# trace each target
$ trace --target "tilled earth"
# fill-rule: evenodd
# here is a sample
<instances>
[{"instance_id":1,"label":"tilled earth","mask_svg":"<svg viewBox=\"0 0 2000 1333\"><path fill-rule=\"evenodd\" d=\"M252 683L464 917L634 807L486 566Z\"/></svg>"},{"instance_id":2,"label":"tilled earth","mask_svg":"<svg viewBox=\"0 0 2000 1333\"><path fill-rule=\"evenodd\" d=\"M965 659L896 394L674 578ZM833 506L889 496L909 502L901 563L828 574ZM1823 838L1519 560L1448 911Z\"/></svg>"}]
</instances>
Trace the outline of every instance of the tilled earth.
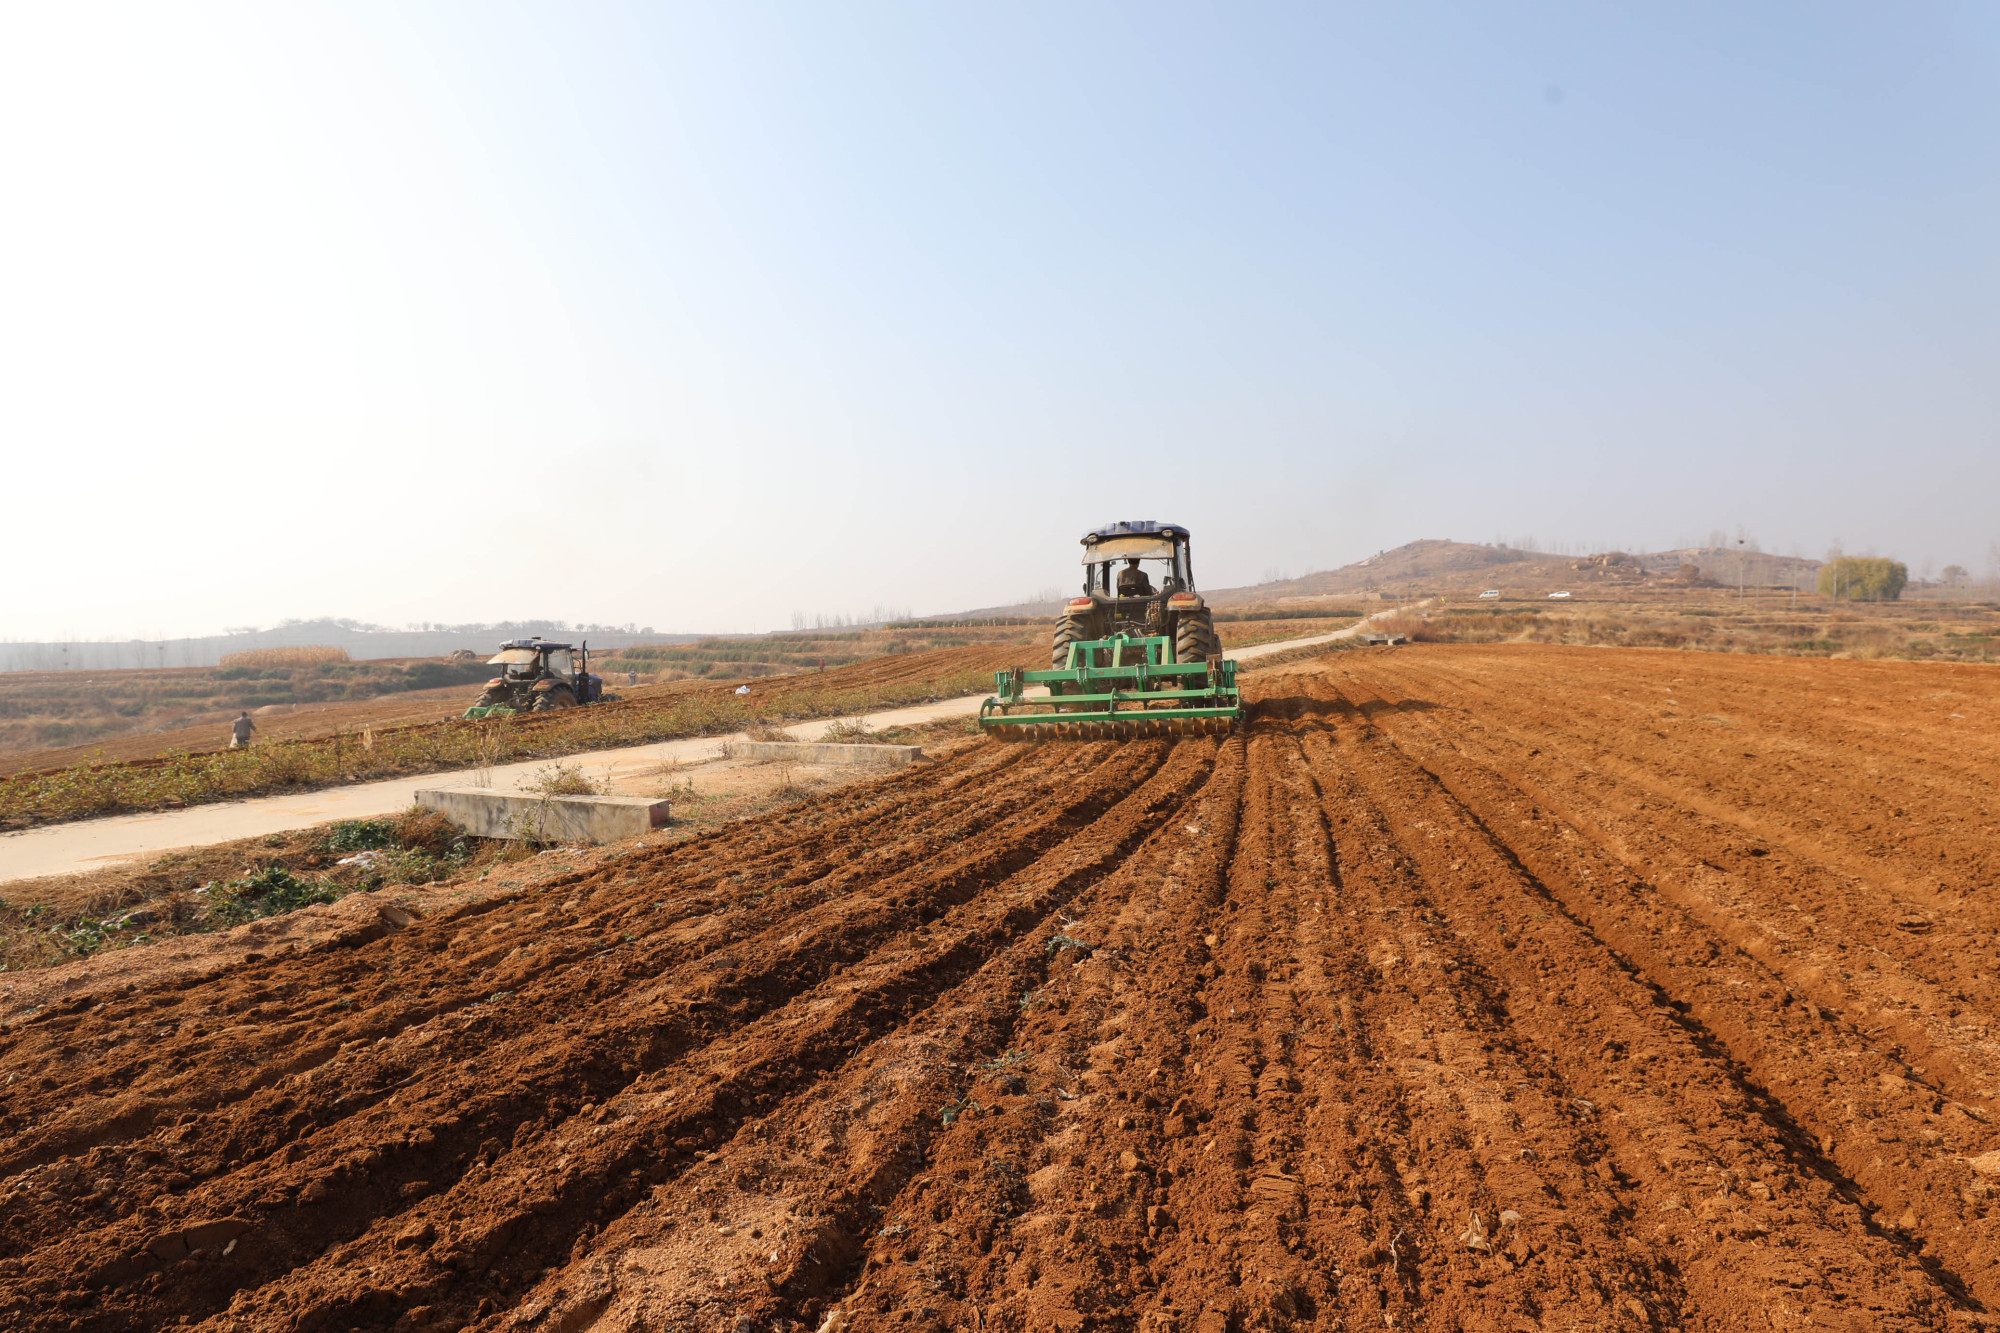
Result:
<instances>
[{"instance_id":1,"label":"tilled earth","mask_svg":"<svg viewBox=\"0 0 2000 1333\"><path fill-rule=\"evenodd\" d=\"M1563 649L1428 647L1337 655L1248 679L1255 711L1242 736L1178 741L986 746L528 894L361 929L338 941L167 987L99 995L12 1025L0 1040L0 1325L12 1329L209 1329L1006 1330L1979 1328L2000 1305L2000 990L1995 882L2000 673L1980 668Z\"/></svg>"}]
</instances>

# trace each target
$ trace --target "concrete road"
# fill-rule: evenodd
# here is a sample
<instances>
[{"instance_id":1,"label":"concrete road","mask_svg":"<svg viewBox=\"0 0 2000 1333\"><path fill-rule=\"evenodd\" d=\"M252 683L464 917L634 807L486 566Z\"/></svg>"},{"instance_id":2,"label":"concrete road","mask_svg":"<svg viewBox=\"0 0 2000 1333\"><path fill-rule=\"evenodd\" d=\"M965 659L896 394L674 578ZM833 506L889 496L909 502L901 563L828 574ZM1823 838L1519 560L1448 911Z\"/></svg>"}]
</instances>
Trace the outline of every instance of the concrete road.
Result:
<instances>
[{"instance_id":1,"label":"concrete road","mask_svg":"<svg viewBox=\"0 0 2000 1333\"><path fill-rule=\"evenodd\" d=\"M0 834L0 883L90 870L120 861L158 856L165 852L292 830L334 820L383 817L408 808L419 788L462 786L517 787L552 760L535 761L354 784L309 792L65 823ZM561 760L607 782L610 792L647 793L664 781L662 766L720 763L720 747L728 741L745 739L741 736L706 737L572 755ZM867 715L867 724L875 730L977 714L984 693ZM1308 638L1256 645L1227 652L1226 657L1242 661L1355 636L1386 610L1339 631ZM830 723L821 719L784 728L800 740L816 740Z\"/></svg>"}]
</instances>

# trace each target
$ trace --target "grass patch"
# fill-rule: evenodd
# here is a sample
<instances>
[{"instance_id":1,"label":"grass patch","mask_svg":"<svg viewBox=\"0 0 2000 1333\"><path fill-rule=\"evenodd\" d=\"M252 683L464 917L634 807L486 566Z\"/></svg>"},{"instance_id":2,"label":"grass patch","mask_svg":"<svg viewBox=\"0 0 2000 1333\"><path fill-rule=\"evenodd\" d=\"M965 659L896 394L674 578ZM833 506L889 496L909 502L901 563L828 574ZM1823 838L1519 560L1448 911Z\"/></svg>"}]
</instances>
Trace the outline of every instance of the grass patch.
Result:
<instances>
[{"instance_id":1,"label":"grass patch","mask_svg":"<svg viewBox=\"0 0 2000 1333\"><path fill-rule=\"evenodd\" d=\"M435 812L414 808L395 819L344 821L316 829L161 857L137 877L119 876L81 892L54 890L50 900L16 905L0 899L0 972L19 972L179 936L210 933L391 885L428 883L452 877L496 845L467 838ZM217 874L223 865L241 866L237 874Z\"/></svg>"},{"instance_id":2,"label":"grass patch","mask_svg":"<svg viewBox=\"0 0 2000 1333\"><path fill-rule=\"evenodd\" d=\"M195 891L207 899L207 913L215 928L228 928L261 918L283 914L310 905L334 903L346 890L319 880L302 880L283 868L272 868L245 878L213 883Z\"/></svg>"},{"instance_id":3,"label":"grass patch","mask_svg":"<svg viewBox=\"0 0 2000 1333\"><path fill-rule=\"evenodd\" d=\"M331 826L327 844L328 850L336 852L354 852L395 846L395 825L389 820L350 820L337 822Z\"/></svg>"}]
</instances>

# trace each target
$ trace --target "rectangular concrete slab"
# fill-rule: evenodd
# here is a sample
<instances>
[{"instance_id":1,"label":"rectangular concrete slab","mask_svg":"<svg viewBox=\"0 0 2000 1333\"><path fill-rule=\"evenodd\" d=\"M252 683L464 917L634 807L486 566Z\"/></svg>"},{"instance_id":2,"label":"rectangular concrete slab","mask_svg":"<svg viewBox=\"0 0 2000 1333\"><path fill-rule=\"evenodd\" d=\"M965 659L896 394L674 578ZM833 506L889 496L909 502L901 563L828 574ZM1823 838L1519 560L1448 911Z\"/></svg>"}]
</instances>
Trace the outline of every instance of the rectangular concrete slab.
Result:
<instances>
[{"instance_id":1,"label":"rectangular concrete slab","mask_svg":"<svg viewBox=\"0 0 2000 1333\"><path fill-rule=\"evenodd\" d=\"M667 824L670 814L670 801L630 796L546 796L494 788L464 787L417 790L414 799L419 806L437 811L457 827L477 836L493 838L523 838L537 842L606 843L642 835Z\"/></svg>"},{"instance_id":2,"label":"rectangular concrete slab","mask_svg":"<svg viewBox=\"0 0 2000 1333\"><path fill-rule=\"evenodd\" d=\"M805 764L865 764L895 766L906 766L921 755L921 747L911 745L764 742L729 742L724 748L728 758L741 761L782 760Z\"/></svg>"}]
</instances>

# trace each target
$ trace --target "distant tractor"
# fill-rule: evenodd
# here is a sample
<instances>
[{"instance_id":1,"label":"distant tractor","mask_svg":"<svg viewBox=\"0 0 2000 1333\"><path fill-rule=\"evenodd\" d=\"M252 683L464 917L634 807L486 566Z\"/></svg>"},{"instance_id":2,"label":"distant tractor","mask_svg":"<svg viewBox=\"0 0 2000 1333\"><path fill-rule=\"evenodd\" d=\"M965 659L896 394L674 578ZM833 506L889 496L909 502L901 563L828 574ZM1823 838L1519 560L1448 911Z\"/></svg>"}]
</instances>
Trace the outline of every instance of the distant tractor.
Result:
<instances>
[{"instance_id":1,"label":"distant tractor","mask_svg":"<svg viewBox=\"0 0 2000 1333\"><path fill-rule=\"evenodd\" d=\"M488 664L501 667L501 674L489 681L480 697L464 716L473 719L527 712L542 712L598 702L603 698L603 679L589 672L589 647L547 642L537 637L506 642Z\"/></svg>"},{"instance_id":2,"label":"distant tractor","mask_svg":"<svg viewBox=\"0 0 2000 1333\"><path fill-rule=\"evenodd\" d=\"M1241 713L1233 662L1225 660L1209 607L1193 588L1188 531L1176 525L1130 520L1095 530L1083 536L1085 577L1082 595L1069 599L1054 627L1051 670L996 673L997 694L982 706L981 726L1001 738L1069 737L1086 739L1219 733L1233 728ZM1157 588L1143 567L1155 561L1165 566ZM1048 695L1028 696L1030 686L1046 686Z\"/></svg>"}]
</instances>

